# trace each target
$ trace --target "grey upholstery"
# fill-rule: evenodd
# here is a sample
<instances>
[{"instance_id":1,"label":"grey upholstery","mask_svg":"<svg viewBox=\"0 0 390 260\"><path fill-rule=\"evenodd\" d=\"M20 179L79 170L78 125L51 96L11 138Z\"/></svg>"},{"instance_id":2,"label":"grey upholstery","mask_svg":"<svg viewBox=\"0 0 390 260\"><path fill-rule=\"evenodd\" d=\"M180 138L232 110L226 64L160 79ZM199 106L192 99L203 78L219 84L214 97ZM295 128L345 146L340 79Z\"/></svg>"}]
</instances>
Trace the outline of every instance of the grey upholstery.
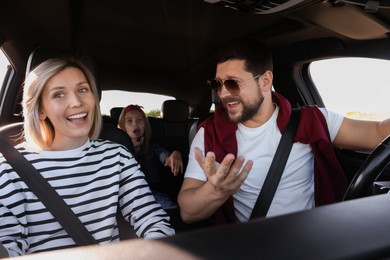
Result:
<instances>
[{"instance_id":1,"label":"grey upholstery","mask_svg":"<svg viewBox=\"0 0 390 260\"><path fill-rule=\"evenodd\" d=\"M114 107L110 109L110 116L112 121L115 126L117 126L119 118L120 115L123 109L123 107Z\"/></svg>"},{"instance_id":2,"label":"grey upholstery","mask_svg":"<svg viewBox=\"0 0 390 260\"><path fill-rule=\"evenodd\" d=\"M166 100L162 105L162 120L164 127L164 139L162 145L169 149L175 149L180 151L184 157L188 156L189 144L188 140L189 134L189 108L188 104L184 101L178 100ZM186 158L182 159L186 160Z\"/></svg>"},{"instance_id":3,"label":"grey upholstery","mask_svg":"<svg viewBox=\"0 0 390 260\"><path fill-rule=\"evenodd\" d=\"M189 114L189 108L188 104L184 101L180 100L167 100L163 102L161 110L163 119L168 122L175 122L180 123L185 122L188 120Z\"/></svg>"}]
</instances>

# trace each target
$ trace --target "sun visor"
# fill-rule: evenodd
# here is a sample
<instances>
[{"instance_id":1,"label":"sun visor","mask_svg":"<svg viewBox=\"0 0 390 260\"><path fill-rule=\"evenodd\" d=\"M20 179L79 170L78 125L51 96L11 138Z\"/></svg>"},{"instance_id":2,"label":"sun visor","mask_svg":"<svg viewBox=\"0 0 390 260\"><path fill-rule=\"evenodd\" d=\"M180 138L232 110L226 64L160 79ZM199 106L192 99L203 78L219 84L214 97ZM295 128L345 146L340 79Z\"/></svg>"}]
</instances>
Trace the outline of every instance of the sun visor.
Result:
<instances>
[{"instance_id":1,"label":"sun visor","mask_svg":"<svg viewBox=\"0 0 390 260\"><path fill-rule=\"evenodd\" d=\"M291 11L302 6L317 2L316 0L242 0L238 1L224 0L202 0L215 5L245 12L255 14L267 14L284 12Z\"/></svg>"},{"instance_id":2,"label":"sun visor","mask_svg":"<svg viewBox=\"0 0 390 260\"><path fill-rule=\"evenodd\" d=\"M353 39L359 40L380 39L387 38L389 37L390 27L376 16L364 11L363 9L352 5L343 5L335 7L330 3L325 3L325 2L318 5L314 5L307 8L305 10L297 11L295 15L299 16L312 24L315 24L329 30Z\"/></svg>"}]
</instances>

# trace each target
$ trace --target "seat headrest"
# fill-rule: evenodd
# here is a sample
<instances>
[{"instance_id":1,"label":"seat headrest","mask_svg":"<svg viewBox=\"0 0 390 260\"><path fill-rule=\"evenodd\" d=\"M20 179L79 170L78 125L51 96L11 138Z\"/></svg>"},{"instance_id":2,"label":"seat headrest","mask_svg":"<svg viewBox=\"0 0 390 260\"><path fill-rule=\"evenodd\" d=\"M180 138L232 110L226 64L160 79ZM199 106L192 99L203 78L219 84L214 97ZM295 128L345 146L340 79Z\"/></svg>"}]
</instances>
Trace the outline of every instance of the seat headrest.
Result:
<instances>
[{"instance_id":1,"label":"seat headrest","mask_svg":"<svg viewBox=\"0 0 390 260\"><path fill-rule=\"evenodd\" d=\"M123 107L114 107L110 109L110 116L116 125L118 123L119 117L123 109Z\"/></svg>"},{"instance_id":2,"label":"seat headrest","mask_svg":"<svg viewBox=\"0 0 390 260\"><path fill-rule=\"evenodd\" d=\"M173 122L180 122L187 121L189 116L189 107L187 103L187 102L180 100L167 100L163 102L161 112L162 110L163 119Z\"/></svg>"},{"instance_id":3,"label":"seat headrest","mask_svg":"<svg viewBox=\"0 0 390 260\"><path fill-rule=\"evenodd\" d=\"M98 81L97 62L95 58L91 55L85 52L72 52L67 50L48 48L43 48L41 47L34 50L30 55L27 62L26 71L26 78L28 73L41 63L49 59L54 58L59 58L66 57L71 55L76 57L83 62L92 73L95 77L96 82L98 90L99 98L100 100L101 96L101 89L100 85Z\"/></svg>"}]
</instances>

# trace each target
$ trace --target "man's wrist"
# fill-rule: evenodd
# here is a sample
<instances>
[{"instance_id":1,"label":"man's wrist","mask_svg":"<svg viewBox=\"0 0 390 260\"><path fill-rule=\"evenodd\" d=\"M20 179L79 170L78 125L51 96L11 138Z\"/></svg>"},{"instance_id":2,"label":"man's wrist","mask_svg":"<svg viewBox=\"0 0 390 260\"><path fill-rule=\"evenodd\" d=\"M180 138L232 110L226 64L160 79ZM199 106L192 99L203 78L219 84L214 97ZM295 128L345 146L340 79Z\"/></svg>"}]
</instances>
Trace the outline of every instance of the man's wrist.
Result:
<instances>
[{"instance_id":1,"label":"man's wrist","mask_svg":"<svg viewBox=\"0 0 390 260\"><path fill-rule=\"evenodd\" d=\"M207 180L204 185L204 187L206 190L206 191L211 197L212 198L216 200L226 200L230 195L223 192L214 185L208 180Z\"/></svg>"}]
</instances>

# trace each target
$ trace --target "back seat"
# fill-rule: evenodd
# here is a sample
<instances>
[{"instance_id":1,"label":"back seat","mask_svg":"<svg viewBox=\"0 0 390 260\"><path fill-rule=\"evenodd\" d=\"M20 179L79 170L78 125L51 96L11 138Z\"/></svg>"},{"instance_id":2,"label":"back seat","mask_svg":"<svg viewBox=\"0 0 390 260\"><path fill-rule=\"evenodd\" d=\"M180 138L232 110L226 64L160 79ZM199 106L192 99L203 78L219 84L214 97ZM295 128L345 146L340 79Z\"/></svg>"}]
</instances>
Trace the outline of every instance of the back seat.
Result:
<instances>
[{"instance_id":1,"label":"back seat","mask_svg":"<svg viewBox=\"0 0 390 260\"><path fill-rule=\"evenodd\" d=\"M169 150L177 150L181 152L184 165L183 174L178 177L174 177L171 172L169 167L160 166L160 169L164 178L161 186L161 190L170 196L173 201L177 201L177 197L184 179L184 173L188 160L188 156L190 144L190 130L191 126L196 120L189 118L189 106L185 101L179 100L167 100L162 105L161 111L162 113L162 117L155 117L149 116L148 119L150 123L152 131L152 141L159 144ZM179 208L175 208L173 209L168 209L167 211L171 218L171 223L177 232L189 230L204 227L206 225L202 222L194 224L186 224L182 221ZM116 126L118 119L123 107L113 107L110 111L110 122Z\"/></svg>"},{"instance_id":2,"label":"back seat","mask_svg":"<svg viewBox=\"0 0 390 260\"><path fill-rule=\"evenodd\" d=\"M188 160L189 149L193 136L197 130L197 122L201 122L205 117L197 119L193 119L189 118L189 106L185 101L177 100L166 100L161 107L162 117L155 117L149 116L148 119L150 123L152 131L152 141L157 143L169 150L177 150L181 152L184 165L183 171L185 171ZM184 179L184 173L177 178L173 176L169 168L161 165L160 169L164 177L161 189L171 197L173 201L177 201L177 197ZM192 224L186 224L182 221L179 208L175 208L166 210L170 216L172 225L177 232L181 232L210 226L210 224L207 220ZM110 111L109 122L114 125L117 126L118 119L123 107L113 107ZM192 134L189 133L192 126Z\"/></svg>"},{"instance_id":3,"label":"back seat","mask_svg":"<svg viewBox=\"0 0 390 260\"><path fill-rule=\"evenodd\" d=\"M178 178L173 176L169 168L162 166L165 179L165 188L168 189L168 195L177 202L177 197L184 179L184 174L188 161L188 157L190 145L190 133L191 125L197 120L189 118L189 106L185 101L179 100L167 100L162 105L162 118L149 117L149 119L153 133L153 140L169 150L177 150L181 152L184 166L183 173ZM172 209L168 209L167 211L171 218L171 223L177 233L185 231L208 227L212 224L207 220L191 224L187 224L182 221L179 208Z\"/></svg>"},{"instance_id":4,"label":"back seat","mask_svg":"<svg viewBox=\"0 0 390 260\"><path fill-rule=\"evenodd\" d=\"M185 101L179 100L166 100L162 105L161 111L162 113L162 117L156 117L148 116L152 131L152 141L157 143L169 150L177 150L181 152L186 165L189 150L190 142L189 136L191 125L194 121L194 120L189 119L189 106ZM114 107L110 109L110 116L106 117L105 121L117 127L118 119L123 107Z\"/></svg>"},{"instance_id":5,"label":"back seat","mask_svg":"<svg viewBox=\"0 0 390 260\"><path fill-rule=\"evenodd\" d=\"M161 142L161 145L167 149L173 150L174 149L180 151L183 157L184 163L186 167L187 162L187 158L189 151L189 131L190 127L189 118L189 108L188 104L184 101L180 100L166 100L162 105L162 118L164 130L164 138Z\"/></svg>"},{"instance_id":6,"label":"back seat","mask_svg":"<svg viewBox=\"0 0 390 260\"><path fill-rule=\"evenodd\" d=\"M110 116L112 124L115 124L113 125L117 126L119 118L120 115L123 109L123 107L114 107L110 109Z\"/></svg>"},{"instance_id":7,"label":"back seat","mask_svg":"<svg viewBox=\"0 0 390 260\"><path fill-rule=\"evenodd\" d=\"M152 142L159 144L166 149L171 151L176 150L181 153L183 161L184 171L188 161L189 145L189 132L190 128L189 111L189 106L185 101L179 100L166 100L162 105L161 111L162 113L162 117L148 117L152 131ZM176 201L176 198L181 186L183 179L183 174L178 178L171 175L170 168L161 165L160 169L163 174L165 187L161 188L166 192L169 193L170 197ZM106 116L105 122L110 124L116 127L123 107L114 107L110 109L110 116Z\"/></svg>"},{"instance_id":8,"label":"back seat","mask_svg":"<svg viewBox=\"0 0 390 260\"><path fill-rule=\"evenodd\" d=\"M162 173L163 181L161 187L161 191L169 195L173 201L177 201L177 196L182 184L184 177L184 172L188 161L189 145L189 106L185 101L177 100L168 100L163 103L161 108L162 116L161 118L153 117L148 117L152 130L152 142L157 143L166 149L171 151L176 150L181 153L183 161L183 174L175 177L171 172L171 168L160 165L160 172Z\"/></svg>"}]
</instances>

